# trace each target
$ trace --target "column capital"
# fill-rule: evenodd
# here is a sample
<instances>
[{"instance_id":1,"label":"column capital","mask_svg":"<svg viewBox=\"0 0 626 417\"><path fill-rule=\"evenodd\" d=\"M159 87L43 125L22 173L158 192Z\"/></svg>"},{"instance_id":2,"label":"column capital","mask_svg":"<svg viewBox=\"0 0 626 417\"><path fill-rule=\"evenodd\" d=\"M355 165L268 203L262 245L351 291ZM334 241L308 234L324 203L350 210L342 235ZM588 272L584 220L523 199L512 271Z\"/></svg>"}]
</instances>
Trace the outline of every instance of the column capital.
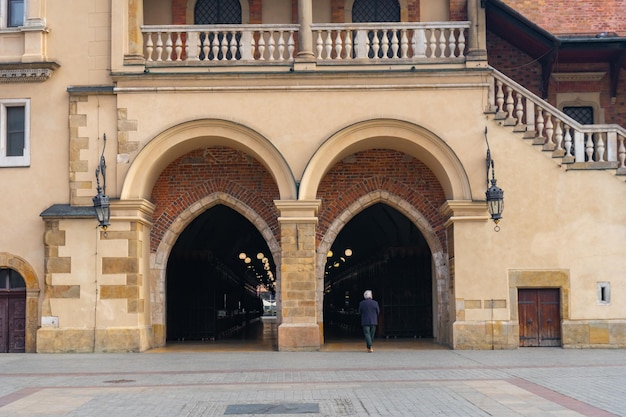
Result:
<instances>
[{"instance_id":1,"label":"column capital","mask_svg":"<svg viewBox=\"0 0 626 417\"><path fill-rule=\"evenodd\" d=\"M275 200L274 203L279 211L281 216L277 219L281 223L299 223L312 222L317 223L317 217L319 209L321 205L321 200Z\"/></svg>"},{"instance_id":2,"label":"column capital","mask_svg":"<svg viewBox=\"0 0 626 417\"><path fill-rule=\"evenodd\" d=\"M481 202L461 200L448 200L439 209L440 213L447 218L445 225L447 228L451 223L472 221L474 222L481 221L487 221L490 219L485 202Z\"/></svg>"}]
</instances>

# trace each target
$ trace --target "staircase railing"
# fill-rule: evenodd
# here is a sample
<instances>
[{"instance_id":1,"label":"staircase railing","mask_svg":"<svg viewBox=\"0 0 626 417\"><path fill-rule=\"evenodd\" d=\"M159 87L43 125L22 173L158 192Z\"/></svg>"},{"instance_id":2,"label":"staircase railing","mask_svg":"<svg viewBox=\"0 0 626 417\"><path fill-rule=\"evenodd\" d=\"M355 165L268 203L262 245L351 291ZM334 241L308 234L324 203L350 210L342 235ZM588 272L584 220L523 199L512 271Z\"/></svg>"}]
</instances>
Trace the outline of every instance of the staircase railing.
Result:
<instances>
[{"instance_id":1,"label":"staircase railing","mask_svg":"<svg viewBox=\"0 0 626 417\"><path fill-rule=\"evenodd\" d=\"M568 164L568 169L615 169L617 174L626 176L626 128L613 124L583 125L493 68L493 83L490 87L487 112L494 114L494 118L506 126L510 126L514 131L522 134L525 139L531 140L532 144L541 146L544 151L551 152L553 158L560 158L563 164Z\"/></svg>"}]
</instances>

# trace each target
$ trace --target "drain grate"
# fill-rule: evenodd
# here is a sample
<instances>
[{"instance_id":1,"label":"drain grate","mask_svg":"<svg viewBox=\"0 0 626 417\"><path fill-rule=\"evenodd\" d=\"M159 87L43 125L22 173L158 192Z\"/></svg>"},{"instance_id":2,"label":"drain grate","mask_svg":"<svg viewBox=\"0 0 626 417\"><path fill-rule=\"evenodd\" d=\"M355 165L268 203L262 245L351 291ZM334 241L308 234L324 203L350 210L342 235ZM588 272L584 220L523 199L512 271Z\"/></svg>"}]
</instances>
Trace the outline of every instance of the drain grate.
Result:
<instances>
[{"instance_id":1,"label":"drain grate","mask_svg":"<svg viewBox=\"0 0 626 417\"><path fill-rule=\"evenodd\" d=\"M228 405L224 414L225 415L256 414L300 414L319 413L319 403L279 403L277 404L238 404Z\"/></svg>"},{"instance_id":2,"label":"drain grate","mask_svg":"<svg viewBox=\"0 0 626 417\"><path fill-rule=\"evenodd\" d=\"M123 379L120 379L116 380L112 380L104 381L104 383L110 383L114 384L125 383L137 382L134 380Z\"/></svg>"}]
</instances>

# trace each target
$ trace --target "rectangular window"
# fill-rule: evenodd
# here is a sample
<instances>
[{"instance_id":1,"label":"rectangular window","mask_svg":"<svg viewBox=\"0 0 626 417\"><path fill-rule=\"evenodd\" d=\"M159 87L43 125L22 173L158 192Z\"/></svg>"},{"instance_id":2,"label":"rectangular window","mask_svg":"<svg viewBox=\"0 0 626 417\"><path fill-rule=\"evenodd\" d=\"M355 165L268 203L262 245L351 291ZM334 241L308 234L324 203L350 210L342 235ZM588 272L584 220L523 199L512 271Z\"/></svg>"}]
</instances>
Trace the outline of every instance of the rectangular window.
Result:
<instances>
[{"instance_id":1,"label":"rectangular window","mask_svg":"<svg viewBox=\"0 0 626 417\"><path fill-rule=\"evenodd\" d=\"M29 112L29 100L0 100L0 167L30 166Z\"/></svg>"},{"instance_id":2,"label":"rectangular window","mask_svg":"<svg viewBox=\"0 0 626 417\"><path fill-rule=\"evenodd\" d=\"M15 27L22 26L24 22L24 0L8 0L7 15L7 27Z\"/></svg>"}]
</instances>

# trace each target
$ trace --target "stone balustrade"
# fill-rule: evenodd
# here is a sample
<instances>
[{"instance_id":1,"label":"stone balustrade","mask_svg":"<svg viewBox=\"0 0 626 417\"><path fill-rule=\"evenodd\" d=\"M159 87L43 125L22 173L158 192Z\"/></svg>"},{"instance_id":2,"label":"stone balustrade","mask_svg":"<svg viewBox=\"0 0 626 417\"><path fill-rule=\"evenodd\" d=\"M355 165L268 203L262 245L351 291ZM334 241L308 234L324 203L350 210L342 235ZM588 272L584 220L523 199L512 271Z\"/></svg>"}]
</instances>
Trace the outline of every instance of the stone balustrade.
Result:
<instances>
[{"instance_id":1,"label":"stone balustrade","mask_svg":"<svg viewBox=\"0 0 626 417\"><path fill-rule=\"evenodd\" d=\"M313 40L312 48L319 63L339 62L344 63L351 61L360 64L386 63L393 61L410 63L429 62L464 62L468 27L470 22L441 22L437 23L373 23L351 24L312 24ZM144 58L150 66L180 65L223 65L249 63L290 63L294 61L298 48L297 38L299 25L170 25L166 26L142 26L144 42Z\"/></svg>"},{"instance_id":2,"label":"stone balustrade","mask_svg":"<svg viewBox=\"0 0 626 417\"><path fill-rule=\"evenodd\" d=\"M493 70L493 83L490 87L488 112L492 113L505 126L510 126L516 132L522 133L525 139L531 140L534 145L540 145L544 151L552 152L552 157L561 158L561 163L570 164L567 168L590 169L616 169L617 174L626 174L626 130L618 125L582 125L528 90L497 71Z\"/></svg>"}]
</instances>

